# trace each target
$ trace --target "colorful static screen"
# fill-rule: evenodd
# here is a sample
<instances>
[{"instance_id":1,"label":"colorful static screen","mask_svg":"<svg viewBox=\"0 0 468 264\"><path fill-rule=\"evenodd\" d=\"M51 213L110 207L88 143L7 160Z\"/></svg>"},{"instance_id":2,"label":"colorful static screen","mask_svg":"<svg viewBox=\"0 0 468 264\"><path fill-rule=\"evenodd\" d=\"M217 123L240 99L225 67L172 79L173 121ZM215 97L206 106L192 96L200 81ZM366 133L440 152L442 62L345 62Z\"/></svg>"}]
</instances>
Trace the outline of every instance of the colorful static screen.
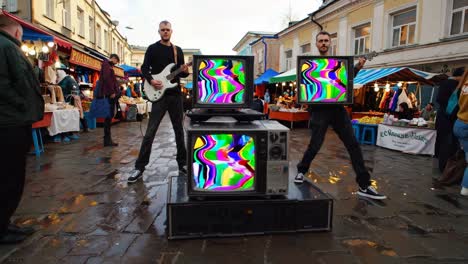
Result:
<instances>
[{"instance_id":1,"label":"colorful static screen","mask_svg":"<svg viewBox=\"0 0 468 264\"><path fill-rule=\"evenodd\" d=\"M347 61L342 59L320 58L315 59L308 59L301 61L300 66L299 86L298 101L301 103L343 103L347 101L348 95L347 93L348 77Z\"/></svg>"},{"instance_id":2,"label":"colorful static screen","mask_svg":"<svg viewBox=\"0 0 468 264\"><path fill-rule=\"evenodd\" d=\"M198 95L197 102L204 104L220 104L224 105L235 104L240 104L244 103L244 97L246 81L245 66L243 60L223 59L207 59L200 62L198 68L198 79L197 77Z\"/></svg>"},{"instance_id":3,"label":"colorful static screen","mask_svg":"<svg viewBox=\"0 0 468 264\"><path fill-rule=\"evenodd\" d=\"M192 181L194 191L223 192L236 192L251 191L255 190L255 167L256 163L254 138L248 135L236 134L208 134L195 137L193 148Z\"/></svg>"}]
</instances>

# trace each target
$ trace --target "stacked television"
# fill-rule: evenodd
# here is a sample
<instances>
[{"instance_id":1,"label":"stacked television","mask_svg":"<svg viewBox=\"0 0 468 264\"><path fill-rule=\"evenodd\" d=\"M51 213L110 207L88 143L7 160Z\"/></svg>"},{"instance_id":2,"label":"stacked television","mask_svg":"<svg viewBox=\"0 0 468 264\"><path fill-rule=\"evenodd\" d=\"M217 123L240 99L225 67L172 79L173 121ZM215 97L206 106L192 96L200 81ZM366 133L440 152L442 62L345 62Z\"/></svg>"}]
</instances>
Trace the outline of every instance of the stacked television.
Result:
<instances>
[{"instance_id":1,"label":"stacked television","mask_svg":"<svg viewBox=\"0 0 468 264\"><path fill-rule=\"evenodd\" d=\"M236 124L219 122L215 123L205 122L192 123L188 129L188 196L193 197L246 197L257 196L286 195L288 188L288 129L275 121L261 120L250 121L254 119L261 119L264 115L250 109L252 102L254 84L253 79L253 56L217 56L195 55L193 61L193 67L194 91L193 106L196 110L201 109L204 115L212 115L230 117L235 116L237 120Z\"/></svg>"},{"instance_id":2,"label":"stacked television","mask_svg":"<svg viewBox=\"0 0 468 264\"><path fill-rule=\"evenodd\" d=\"M186 178L176 177L171 178L168 205L168 239L274 233L279 232L330 231L332 227L333 200L313 184L293 185L295 172L289 174L289 129L276 121L263 119L263 114L250 109L253 98L253 56L217 56L195 55L193 62L193 105L194 109L190 115L191 121L187 126L188 173ZM297 101L299 104L320 105L344 105L352 103L353 98L352 89L352 57L309 57L298 57ZM223 122L223 117L227 120L234 117L235 121ZM219 117L213 122L212 117Z\"/></svg>"}]
</instances>

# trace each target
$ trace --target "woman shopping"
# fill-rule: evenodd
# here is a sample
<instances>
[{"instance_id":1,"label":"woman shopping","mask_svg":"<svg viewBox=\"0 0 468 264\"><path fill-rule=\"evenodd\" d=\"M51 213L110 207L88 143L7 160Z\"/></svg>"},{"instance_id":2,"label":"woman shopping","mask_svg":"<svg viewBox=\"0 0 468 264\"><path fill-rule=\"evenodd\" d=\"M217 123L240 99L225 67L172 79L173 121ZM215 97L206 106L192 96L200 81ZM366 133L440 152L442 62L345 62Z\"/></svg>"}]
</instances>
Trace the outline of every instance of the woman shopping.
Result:
<instances>
[{"instance_id":1,"label":"woman shopping","mask_svg":"<svg viewBox=\"0 0 468 264\"><path fill-rule=\"evenodd\" d=\"M459 139L461 147L462 147L465 153L465 158L468 162L468 70L465 70L465 72L457 88L457 89L461 89L460 93L459 102L459 110L457 116L457 120L454 126L454 132L455 136ZM466 166L465 169L462 184L461 195L468 196L468 169Z\"/></svg>"}]
</instances>

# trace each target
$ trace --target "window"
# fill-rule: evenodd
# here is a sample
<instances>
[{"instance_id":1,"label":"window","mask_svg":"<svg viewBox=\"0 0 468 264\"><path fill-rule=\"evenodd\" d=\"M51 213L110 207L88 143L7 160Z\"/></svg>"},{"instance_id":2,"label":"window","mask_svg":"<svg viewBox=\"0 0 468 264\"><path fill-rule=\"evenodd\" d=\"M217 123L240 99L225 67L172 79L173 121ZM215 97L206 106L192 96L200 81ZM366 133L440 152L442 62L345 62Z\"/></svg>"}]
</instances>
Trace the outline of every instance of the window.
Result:
<instances>
[{"instance_id":1,"label":"window","mask_svg":"<svg viewBox=\"0 0 468 264\"><path fill-rule=\"evenodd\" d=\"M292 50L287 50L289 51L285 51L286 63L286 70L288 70L292 68L292 52L293 54Z\"/></svg>"},{"instance_id":2,"label":"window","mask_svg":"<svg viewBox=\"0 0 468 264\"><path fill-rule=\"evenodd\" d=\"M102 32L100 31L102 31L101 26L100 24L97 24L96 29L96 43L98 47L102 47L102 35L101 37Z\"/></svg>"},{"instance_id":3,"label":"window","mask_svg":"<svg viewBox=\"0 0 468 264\"><path fill-rule=\"evenodd\" d=\"M84 11L79 8L77 9L77 13L78 31L78 35L84 37Z\"/></svg>"},{"instance_id":4,"label":"window","mask_svg":"<svg viewBox=\"0 0 468 264\"><path fill-rule=\"evenodd\" d=\"M468 0L453 0L452 10L450 35L455 35L468 33Z\"/></svg>"},{"instance_id":5,"label":"window","mask_svg":"<svg viewBox=\"0 0 468 264\"><path fill-rule=\"evenodd\" d=\"M48 18L53 19L54 19L54 12L55 8L54 3L55 5L54 1L55 2L54 0L47 0L45 1L46 5L46 12L45 14Z\"/></svg>"},{"instance_id":6,"label":"window","mask_svg":"<svg viewBox=\"0 0 468 264\"><path fill-rule=\"evenodd\" d=\"M311 45L312 44L308 43L301 46L301 53L304 54L309 53L311 50Z\"/></svg>"},{"instance_id":7,"label":"window","mask_svg":"<svg viewBox=\"0 0 468 264\"><path fill-rule=\"evenodd\" d=\"M91 43L95 43L95 33L94 22L94 18L90 17L89 18L89 38Z\"/></svg>"},{"instance_id":8,"label":"window","mask_svg":"<svg viewBox=\"0 0 468 264\"><path fill-rule=\"evenodd\" d=\"M1 2L0 0L1 5L0 7L4 9L8 12L18 12L18 1L16 0L2 0Z\"/></svg>"},{"instance_id":9,"label":"window","mask_svg":"<svg viewBox=\"0 0 468 264\"><path fill-rule=\"evenodd\" d=\"M416 16L416 9L413 9L406 11L393 15L392 32L392 47L404 46L415 43L415 38Z\"/></svg>"},{"instance_id":10,"label":"window","mask_svg":"<svg viewBox=\"0 0 468 264\"><path fill-rule=\"evenodd\" d=\"M108 51L108 45L109 47L108 42L108 31L106 30L104 30L104 42L103 46L105 51Z\"/></svg>"},{"instance_id":11,"label":"window","mask_svg":"<svg viewBox=\"0 0 468 264\"><path fill-rule=\"evenodd\" d=\"M329 52L330 56L336 56L337 54L337 44L338 42L337 37L337 33L334 33L330 35L331 42Z\"/></svg>"},{"instance_id":12,"label":"window","mask_svg":"<svg viewBox=\"0 0 468 264\"><path fill-rule=\"evenodd\" d=\"M370 52L370 32L371 26L370 28L370 23L366 23L368 24L363 25L353 28L354 36L354 55L358 55L368 53Z\"/></svg>"},{"instance_id":13,"label":"window","mask_svg":"<svg viewBox=\"0 0 468 264\"><path fill-rule=\"evenodd\" d=\"M115 38L113 38L112 43L112 49L111 53L116 53L116 42Z\"/></svg>"},{"instance_id":14,"label":"window","mask_svg":"<svg viewBox=\"0 0 468 264\"><path fill-rule=\"evenodd\" d=\"M66 28L71 29L71 11L70 0L64 0L63 2L62 19L62 26L64 26Z\"/></svg>"}]
</instances>

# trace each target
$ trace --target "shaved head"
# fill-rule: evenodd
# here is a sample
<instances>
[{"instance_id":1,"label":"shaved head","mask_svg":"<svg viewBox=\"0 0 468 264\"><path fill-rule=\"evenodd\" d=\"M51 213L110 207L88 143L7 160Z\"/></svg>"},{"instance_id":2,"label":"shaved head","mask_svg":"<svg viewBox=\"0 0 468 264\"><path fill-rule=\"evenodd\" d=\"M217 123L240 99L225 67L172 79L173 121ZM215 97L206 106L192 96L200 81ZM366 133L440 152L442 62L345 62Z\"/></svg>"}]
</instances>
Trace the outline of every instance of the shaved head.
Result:
<instances>
[{"instance_id":1,"label":"shaved head","mask_svg":"<svg viewBox=\"0 0 468 264\"><path fill-rule=\"evenodd\" d=\"M0 15L0 30L2 30L6 32L13 37L20 41L21 41L23 33L23 30L20 24L14 20L4 15Z\"/></svg>"}]
</instances>

